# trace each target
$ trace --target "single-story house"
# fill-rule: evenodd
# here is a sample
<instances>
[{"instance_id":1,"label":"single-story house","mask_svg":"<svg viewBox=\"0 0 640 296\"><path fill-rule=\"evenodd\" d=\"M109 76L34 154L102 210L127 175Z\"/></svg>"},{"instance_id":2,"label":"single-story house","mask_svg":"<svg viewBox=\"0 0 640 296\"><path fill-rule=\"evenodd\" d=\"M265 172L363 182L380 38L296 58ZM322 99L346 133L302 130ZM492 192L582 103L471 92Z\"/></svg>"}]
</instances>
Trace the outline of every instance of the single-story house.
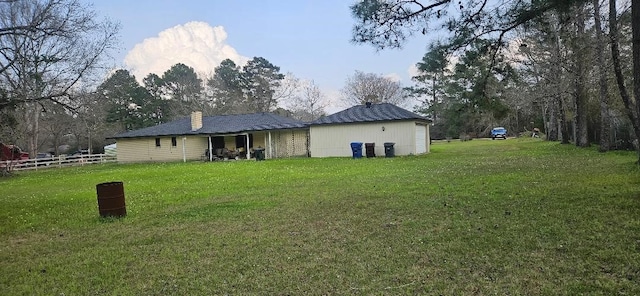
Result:
<instances>
[{"instance_id":1,"label":"single-story house","mask_svg":"<svg viewBox=\"0 0 640 296\"><path fill-rule=\"evenodd\" d=\"M299 156L308 156L308 126L302 122L270 113L262 113L231 115L207 116L203 117L201 112L193 112L190 116L170 122L154 126L122 133L112 137L116 142L118 151L117 156L118 162L169 161L180 161L222 158L248 158L253 157L252 152L257 148L264 148L264 158L273 158Z\"/></svg>"},{"instance_id":2,"label":"single-story house","mask_svg":"<svg viewBox=\"0 0 640 296\"><path fill-rule=\"evenodd\" d=\"M427 118L389 103L381 103L377 104L367 103L363 105L355 106L337 113L319 119L310 123L310 153L312 157L352 156L351 142L362 142L363 155L365 155L366 143L374 143L374 151L376 156L385 156L385 150L384 143L393 143L394 155L416 155L430 152L430 136L429 126L432 121Z\"/></svg>"},{"instance_id":3,"label":"single-story house","mask_svg":"<svg viewBox=\"0 0 640 296\"><path fill-rule=\"evenodd\" d=\"M352 155L351 142L373 143L376 156L385 156L385 143L394 143L394 155L415 155L430 152L429 119L388 103L373 104L369 103L344 110L308 123L270 113L263 113L209 116L203 117L201 112L193 112L190 116L167 123L119 134L111 138L116 140L118 162L211 160L219 158L251 158L258 147L264 149L264 158L277 158L297 156L326 157L344 157Z\"/></svg>"}]
</instances>

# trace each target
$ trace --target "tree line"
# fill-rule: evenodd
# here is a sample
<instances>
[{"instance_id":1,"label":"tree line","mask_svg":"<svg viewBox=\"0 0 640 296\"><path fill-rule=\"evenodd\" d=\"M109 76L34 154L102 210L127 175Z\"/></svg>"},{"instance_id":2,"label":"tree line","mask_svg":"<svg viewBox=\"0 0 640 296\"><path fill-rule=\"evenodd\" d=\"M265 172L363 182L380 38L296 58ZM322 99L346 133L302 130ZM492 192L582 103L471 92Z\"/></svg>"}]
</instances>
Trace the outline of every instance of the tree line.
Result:
<instances>
[{"instance_id":1,"label":"tree line","mask_svg":"<svg viewBox=\"0 0 640 296\"><path fill-rule=\"evenodd\" d=\"M586 147L596 142L601 150L636 148L640 130L638 98L640 91L640 46L632 41L640 39L640 0L624 1L574 0L519 1L438 1L364 0L350 6L356 23L353 36L355 42L372 44L379 49L402 46L404 40L415 35L448 32L429 46L427 52L417 64L420 74L413 78L414 84L407 88L382 75L357 71L346 79L342 92L343 108L366 102L391 102L402 106L410 95L421 102L416 110L433 118L432 136L438 138L487 134L491 126L504 126L514 133L523 134L540 127L547 139ZM324 115L328 100L313 81L302 81L261 57L255 57L242 66L226 59L207 76L198 74L188 65L177 63L161 75L150 73L140 81L124 69L115 70L104 80L96 78L109 69L106 60L117 43L118 24L98 17L95 11L77 0L6 0L0 3L0 141L19 144L33 155L48 146L58 153L62 144L73 143L73 147L98 151L108 137L120 132L163 123L201 109L205 115L272 112L309 121Z\"/></svg>"},{"instance_id":2,"label":"tree line","mask_svg":"<svg viewBox=\"0 0 640 296\"><path fill-rule=\"evenodd\" d=\"M535 128L541 129L549 140L585 147L597 142L601 151L612 149L638 149L640 133L640 1L562 0L526 1L514 0L492 1L446 1L364 0L351 5L352 15L356 22L353 33L353 42L370 44L378 49L400 48L408 38L439 33L442 38L434 39L424 57L416 64L421 73L413 78L415 83L409 90L423 102L417 109L435 120L432 134L436 137L457 137L464 134L480 135L487 134L491 127L501 125L516 133L525 134ZM634 85L630 92L628 85Z\"/></svg>"},{"instance_id":3,"label":"tree line","mask_svg":"<svg viewBox=\"0 0 640 296\"><path fill-rule=\"evenodd\" d=\"M28 150L36 152L41 139L39 137L43 130L50 130L63 123L40 124L48 118L76 107L76 94L81 92L80 85L91 83L89 80L102 70L106 56L110 50L114 49L119 26L111 21L99 19L89 6L76 0L23 1L15 0L5 0L0 2L0 141L11 143L13 139L22 138L21 144Z\"/></svg>"},{"instance_id":4,"label":"tree line","mask_svg":"<svg viewBox=\"0 0 640 296\"><path fill-rule=\"evenodd\" d=\"M181 63L176 64L159 76L151 73L144 77L142 86L127 70L119 69L97 87L95 94L96 102L103 104L97 108L104 110L106 122L120 125L120 130L133 130L174 120L188 115L193 111L199 110L208 115L265 112L272 111L277 104L279 94L285 75L279 72L279 68L262 57L255 57L241 68L229 59L225 60L215 69L214 74L203 82L193 68Z\"/></svg>"}]
</instances>

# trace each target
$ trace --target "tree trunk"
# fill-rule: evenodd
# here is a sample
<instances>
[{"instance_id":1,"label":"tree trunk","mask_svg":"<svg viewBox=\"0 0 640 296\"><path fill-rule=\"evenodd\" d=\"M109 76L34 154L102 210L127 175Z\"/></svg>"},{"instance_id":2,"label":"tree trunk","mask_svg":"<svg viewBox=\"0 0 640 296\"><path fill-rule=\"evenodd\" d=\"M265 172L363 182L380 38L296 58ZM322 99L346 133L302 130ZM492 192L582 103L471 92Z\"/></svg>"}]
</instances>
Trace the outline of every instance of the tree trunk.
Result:
<instances>
[{"instance_id":1,"label":"tree trunk","mask_svg":"<svg viewBox=\"0 0 640 296\"><path fill-rule=\"evenodd\" d=\"M587 147L590 145L589 140L587 126L588 128L587 109L587 96L588 96L586 88L587 74L586 68L587 64L586 58L587 58L584 48L586 47L585 38L585 28L584 7L580 6L576 16L576 41L574 44L574 51L576 67L575 92L575 108L576 113L575 120L575 134L576 132L575 143L577 147Z\"/></svg>"},{"instance_id":2,"label":"tree trunk","mask_svg":"<svg viewBox=\"0 0 640 296\"><path fill-rule=\"evenodd\" d=\"M549 103L549 111L548 109L549 117L546 133L546 139L550 141L558 141L559 138L558 133L558 100L556 96L553 96Z\"/></svg>"},{"instance_id":3,"label":"tree trunk","mask_svg":"<svg viewBox=\"0 0 640 296\"><path fill-rule=\"evenodd\" d=\"M561 66L564 59L562 56L561 47L561 41L560 37L561 31L561 26L554 26L554 38L552 60L553 86L556 90L551 99L549 111L549 122L550 120L549 129L547 132L547 140L552 141L556 141L561 140L563 144L568 143L568 135L566 125L566 119L562 99L563 101L562 95L559 93L561 88L560 85L563 78L563 74L564 70Z\"/></svg>"},{"instance_id":4,"label":"tree trunk","mask_svg":"<svg viewBox=\"0 0 640 296\"><path fill-rule=\"evenodd\" d=\"M437 80L436 74L434 74L432 82L432 98L433 98L431 106L435 106L437 103L437 99L436 82L436 78ZM431 113L433 122L437 122L437 112L434 110ZM435 109L436 108L431 108L434 109Z\"/></svg>"},{"instance_id":5,"label":"tree trunk","mask_svg":"<svg viewBox=\"0 0 640 296\"><path fill-rule=\"evenodd\" d=\"M640 166L640 0L632 0L632 20L633 54L633 71L634 85L635 111L635 118L631 119L636 122L633 124L636 137L636 149L638 152L638 163Z\"/></svg>"},{"instance_id":6,"label":"tree trunk","mask_svg":"<svg viewBox=\"0 0 640 296\"><path fill-rule=\"evenodd\" d=\"M30 156L30 158L35 158L37 154L39 145L39 125L40 105L37 103L25 103L25 118L25 128L27 145L26 149Z\"/></svg>"},{"instance_id":7,"label":"tree trunk","mask_svg":"<svg viewBox=\"0 0 640 296\"><path fill-rule=\"evenodd\" d=\"M600 112L601 122L600 129L599 152L605 152L610 150L610 137L611 121L609 113L607 74L605 61L604 60L604 43L602 29L600 7L600 0L593 0L594 11L595 31L596 32L595 53L599 71L599 84L600 90L599 94Z\"/></svg>"},{"instance_id":8,"label":"tree trunk","mask_svg":"<svg viewBox=\"0 0 640 296\"><path fill-rule=\"evenodd\" d=\"M636 108L640 108L640 104L637 99L640 99L640 0L632 0L632 20L633 42L633 69L634 87L636 103L632 102L625 85L620 63L617 16L616 1L609 1L609 18L612 60L618 88L625 107L625 111L632 124L637 141L640 137L640 111ZM636 149L639 153L638 164L640 164L640 145L636 145Z\"/></svg>"},{"instance_id":9,"label":"tree trunk","mask_svg":"<svg viewBox=\"0 0 640 296\"><path fill-rule=\"evenodd\" d=\"M560 134L561 144L569 144L569 130L566 115L565 107L563 101L564 100L560 97L558 100L560 116L559 117L559 123L561 132Z\"/></svg>"},{"instance_id":10,"label":"tree trunk","mask_svg":"<svg viewBox=\"0 0 640 296\"><path fill-rule=\"evenodd\" d=\"M547 128L546 124L548 121L548 103L547 105L544 101L541 105L542 105L541 109L543 120L543 125L544 133L547 133Z\"/></svg>"}]
</instances>

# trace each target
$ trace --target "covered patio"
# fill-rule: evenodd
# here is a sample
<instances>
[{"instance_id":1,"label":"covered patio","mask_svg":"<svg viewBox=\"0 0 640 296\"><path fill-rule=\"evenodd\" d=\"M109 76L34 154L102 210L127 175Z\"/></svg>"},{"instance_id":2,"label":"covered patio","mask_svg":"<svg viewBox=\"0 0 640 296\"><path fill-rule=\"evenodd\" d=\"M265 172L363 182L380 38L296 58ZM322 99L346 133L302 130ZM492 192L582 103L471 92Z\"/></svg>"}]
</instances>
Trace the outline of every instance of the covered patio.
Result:
<instances>
[{"instance_id":1,"label":"covered patio","mask_svg":"<svg viewBox=\"0 0 640 296\"><path fill-rule=\"evenodd\" d=\"M248 159L255 158L255 149L263 149L265 158L274 158L274 151L277 147L274 142L274 138L271 131L259 132L250 133L248 132L235 134L213 135L208 135L207 140L207 148L203 156L203 160L213 161L217 160L242 159Z\"/></svg>"},{"instance_id":2,"label":"covered patio","mask_svg":"<svg viewBox=\"0 0 640 296\"><path fill-rule=\"evenodd\" d=\"M116 141L118 146L118 162L160 161L177 161L202 160L209 161L229 159L250 159L255 156L255 149L264 148L264 157L268 159L273 158L309 155L309 129L306 124L296 120L271 113L263 113L209 116L203 117L200 112L194 112L191 116L168 123L120 134L113 137Z\"/></svg>"}]
</instances>

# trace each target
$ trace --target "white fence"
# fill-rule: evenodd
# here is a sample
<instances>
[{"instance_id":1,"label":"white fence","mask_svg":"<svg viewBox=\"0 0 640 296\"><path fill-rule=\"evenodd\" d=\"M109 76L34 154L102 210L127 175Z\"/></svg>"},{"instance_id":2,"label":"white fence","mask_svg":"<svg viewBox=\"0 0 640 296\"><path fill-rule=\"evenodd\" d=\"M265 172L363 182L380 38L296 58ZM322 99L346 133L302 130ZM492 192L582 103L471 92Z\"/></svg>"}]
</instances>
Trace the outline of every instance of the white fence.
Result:
<instances>
[{"instance_id":1,"label":"white fence","mask_svg":"<svg viewBox=\"0 0 640 296\"><path fill-rule=\"evenodd\" d=\"M40 158L24 160L2 161L0 163L0 168L4 168L9 167L9 170L36 170L46 168L50 168L72 166L79 166L93 164L117 162L117 159L115 155L99 154L92 154L90 155L77 155L67 156L63 155L49 158Z\"/></svg>"}]
</instances>

